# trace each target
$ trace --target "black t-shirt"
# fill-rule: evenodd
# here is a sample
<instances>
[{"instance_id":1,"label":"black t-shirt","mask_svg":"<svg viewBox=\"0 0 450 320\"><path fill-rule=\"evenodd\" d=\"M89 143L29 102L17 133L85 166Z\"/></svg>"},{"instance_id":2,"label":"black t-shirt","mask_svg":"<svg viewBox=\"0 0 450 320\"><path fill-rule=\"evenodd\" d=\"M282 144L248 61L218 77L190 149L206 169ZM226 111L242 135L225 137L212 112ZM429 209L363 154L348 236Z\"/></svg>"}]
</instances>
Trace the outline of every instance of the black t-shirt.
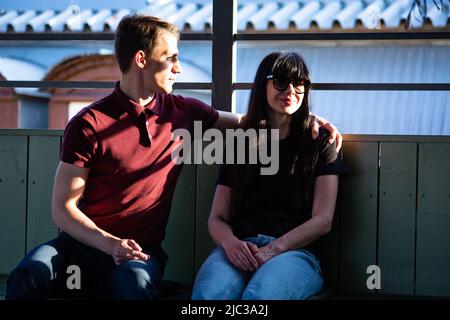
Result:
<instances>
[{"instance_id":1,"label":"black t-shirt","mask_svg":"<svg viewBox=\"0 0 450 320\"><path fill-rule=\"evenodd\" d=\"M253 237L262 234L275 237L279 237L311 218L311 209L302 207L295 209L293 203L294 182L292 178L292 162L289 151L295 141L293 135L279 141L279 171L274 175L258 175L257 180L253 185L255 189L251 196L245 199L245 206L238 208L232 222L233 233L239 238ZM309 144L319 147L317 166L314 171L314 176L329 175L339 175L345 173L347 169L342 159L341 153L337 154L335 143L328 144L329 133L325 130L320 130L319 139L313 140L311 136L311 129L304 133ZM235 181L235 170L237 165L231 164L222 164L216 184L233 188Z\"/></svg>"}]
</instances>

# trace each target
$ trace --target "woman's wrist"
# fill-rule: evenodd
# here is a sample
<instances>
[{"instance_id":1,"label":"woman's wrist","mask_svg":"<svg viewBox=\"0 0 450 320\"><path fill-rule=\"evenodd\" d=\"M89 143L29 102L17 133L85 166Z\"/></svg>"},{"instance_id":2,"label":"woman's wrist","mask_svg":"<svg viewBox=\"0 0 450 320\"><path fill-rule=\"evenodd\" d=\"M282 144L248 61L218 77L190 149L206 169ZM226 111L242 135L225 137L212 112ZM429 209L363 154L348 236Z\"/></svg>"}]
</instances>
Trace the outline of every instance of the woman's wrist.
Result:
<instances>
[{"instance_id":1,"label":"woman's wrist","mask_svg":"<svg viewBox=\"0 0 450 320\"><path fill-rule=\"evenodd\" d=\"M238 240L235 236L231 234L232 235L226 236L219 242L219 243L221 247L225 249L226 248L231 244L236 241Z\"/></svg>"},{"instance_id":2,"label":"woman's wrist","mask_svg":"<svg viewBox=\"0 0 450 320\"><path fill-rule=\"evenodd\" d=\"M284 237L281 237L271 242L269 245L270 250L276 255L278 255L288 250Z\"/></svg>"}]
</instances>

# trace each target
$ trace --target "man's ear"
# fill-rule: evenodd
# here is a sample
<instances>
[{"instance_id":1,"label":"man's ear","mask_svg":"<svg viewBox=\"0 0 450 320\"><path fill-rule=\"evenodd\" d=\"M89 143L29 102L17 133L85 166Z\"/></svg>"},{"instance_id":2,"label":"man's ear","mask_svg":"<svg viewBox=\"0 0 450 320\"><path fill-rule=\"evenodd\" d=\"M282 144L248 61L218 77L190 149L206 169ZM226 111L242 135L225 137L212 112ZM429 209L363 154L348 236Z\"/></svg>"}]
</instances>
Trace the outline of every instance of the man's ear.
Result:
<instances>
[{"instance_id":1,"label":"man's ear","mask_svg":"<svg viewBox=\"0 0 450 320\"><path fill-rule=\"evenodd\" d=\"M146 66L147 65L145 52L142 50L140 50L136 52L134 56L134 61L139 69L144 69Z\"/></svg>"}]
</instances>

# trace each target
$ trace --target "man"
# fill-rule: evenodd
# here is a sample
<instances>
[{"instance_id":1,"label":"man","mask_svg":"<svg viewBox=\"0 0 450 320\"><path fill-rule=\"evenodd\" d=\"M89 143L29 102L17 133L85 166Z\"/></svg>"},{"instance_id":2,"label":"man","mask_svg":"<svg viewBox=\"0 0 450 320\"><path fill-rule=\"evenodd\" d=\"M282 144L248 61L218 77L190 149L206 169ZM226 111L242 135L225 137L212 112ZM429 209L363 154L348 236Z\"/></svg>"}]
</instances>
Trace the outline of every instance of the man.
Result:
<instances>
[{"instance_id":1,"label":"man","mask_svg":"<svg viewBox=\"0 0 450 320\"><path fill-rule=\"evenodd\" d=\"M115 43L116 58L122 74L120 82L116 83L113 93L85 108L70 121L65 130L61 153L61 160L56 172L52 202L52 218L62 232L58 237L32 250L13 271L8 282L6 299L17 299L46 298L66 285L64 277L68 265L75 265L81 269L81 288L96 293L100 296L122 299L155 299L158 295L156 285L162 279L167 257L161 246L164 236L174 190L182 167L171 161L171 152L178 144L171 139L174 129L183 128L193 132L194 121L202 121L203 130L213 127L222 129L237 127L240 117L231 113L218 111L196 99L170 95L177 74L181 72L177 46L179 34L176 26L157 18L134 15L123 18L117 29ZM322 120L325 125L340 142L341 138L333 126Z\"/></svg>"}]
</instances>

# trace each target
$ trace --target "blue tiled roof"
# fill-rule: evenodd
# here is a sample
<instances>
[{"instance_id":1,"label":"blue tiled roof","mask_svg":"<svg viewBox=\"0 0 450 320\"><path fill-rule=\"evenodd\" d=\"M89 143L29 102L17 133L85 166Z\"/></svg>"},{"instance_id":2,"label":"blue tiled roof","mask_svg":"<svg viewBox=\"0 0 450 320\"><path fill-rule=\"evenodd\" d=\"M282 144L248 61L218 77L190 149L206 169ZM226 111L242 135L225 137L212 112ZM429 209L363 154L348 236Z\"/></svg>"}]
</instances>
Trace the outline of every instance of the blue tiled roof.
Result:
<instances>
[{"instance_id":1,"label":"blue tiled roof","mask_svg":"<svg viewBox=\"0 0 450 320\"><path fill-rule=\"evenodd\" d=\"M371 29L380 27L389 28L400 28L404 23L412 5L412 0L371 0L367 1L351 0L333 1L335 0L284 1L254 0L256 1L240 0L238 4L237 22L238 26L238 31L275 29L280 30L304 30L312 28L316 28L325 30L334 28L347 29L363 28ZM50 8L46 10L20 10L2 9L0 3L0 32L48 32L79 31L91 32L114 31L123 15L136 12L160 17L176 24L184 31L204 31L210 30L212 23L212 1L153 0L141 9L130 9L126 8L108 9L103 8L95 9L71 5L64 10L57 10ZM413 12L412 24L416 28L426 27L449 28L450 10L440 10L429 0L426 19L421 18L417 8Z\"/></svg>"}]
</instances>

